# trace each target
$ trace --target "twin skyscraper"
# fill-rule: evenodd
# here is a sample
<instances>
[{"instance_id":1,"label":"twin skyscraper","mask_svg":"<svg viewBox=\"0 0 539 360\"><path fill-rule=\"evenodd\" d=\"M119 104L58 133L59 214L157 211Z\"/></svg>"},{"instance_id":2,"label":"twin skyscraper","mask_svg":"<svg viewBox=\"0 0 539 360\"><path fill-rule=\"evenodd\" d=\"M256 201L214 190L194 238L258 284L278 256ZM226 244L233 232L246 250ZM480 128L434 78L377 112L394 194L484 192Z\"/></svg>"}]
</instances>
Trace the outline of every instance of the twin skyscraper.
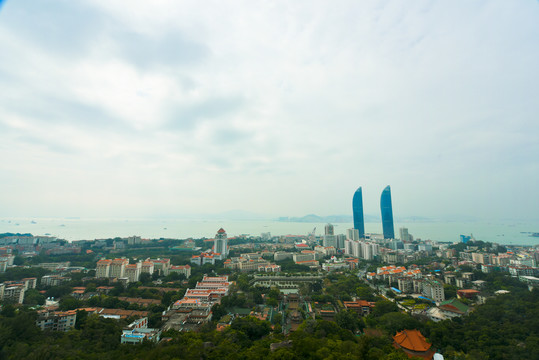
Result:
<instances>
[{"instance_id":1,"label":"twin skyscraper","mask_svg":"<svg viewBox=\"0 0 539 360\"><path fill-rule=\"evenodd\" d=\"M380 202L384 239L395 239L394 230L393 215L392 211L391 192L389 184L382 192ZM365 233L363 209L362 192L362 187L359 187L354 194L352 202L354 227L359 233L359 238L365 238Z\"/></svg>"}]
</instances>

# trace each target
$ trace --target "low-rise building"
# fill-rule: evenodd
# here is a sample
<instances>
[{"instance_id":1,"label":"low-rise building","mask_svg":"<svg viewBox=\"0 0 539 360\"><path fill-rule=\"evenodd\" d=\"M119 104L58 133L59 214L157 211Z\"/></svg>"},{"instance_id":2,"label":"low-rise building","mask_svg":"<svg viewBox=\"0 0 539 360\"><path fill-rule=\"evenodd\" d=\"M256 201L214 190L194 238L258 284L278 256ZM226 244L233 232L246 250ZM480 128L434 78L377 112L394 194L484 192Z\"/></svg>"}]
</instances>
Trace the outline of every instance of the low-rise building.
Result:
<instances>
[{"instance_id":1,"label":"low-rise building","mask_svg":"<svg viewBox=\"0 0 539 360\"><path fill-rule=\"evenodd\" d=\"M157 329L148 328L147 325L148 319L145 317L140 319L136 320L125 328L122 333L121 338L121 343L132 344L136 344L141 343L146 340L146 341L159 342L160 338L161 331Z\"/></svg>"},{"instance_id":2,"label":"low-rise building","mask_svg":"<svg viewBox=\"0 0 539 360\"><path fill-rule=\"evenodd\" d=\"M472 289L459 289L461 290L457 290L457 297L459 298L463 298L472 299L476 297L476 296L480 294L480 291Z\"/></svg>"},{"instance_id":3,"label":"low-rise building","mask_svg":"<svg viewBox=\"0 0 539 360\"><path fill-rule=\"evenodd\" d=\"M274 261L280 261L292 258L294 254L290 252L289 252L278 251L274 253Z\"/></svg>"},{"instance_id":4,"label":"low-rise building","mask_svg":"<svg viewBox=\"0 0 539 360\"><path fill-rule=\"evenodd\" d=\"M402 349L409 357L419 357L425 359L432 359L434 355L435 351L432 349L432 345L426 341L425 337L417 330L404 330L396 334L393 338L393 346L398 349Z\"/></svg>"},{"instance_id":5,"label":"low-rise building","mask_svg":"<svg viewBox=\"0 0 539 360\"><path fill-rule=\"evenodd\" d=\"M23 302L26 289L24 284L18 284L8 285L6 284L3 290L3 293L2 300L6 302L22 304Z\"/></svg>"},{"instance_id":6,"label":"low-rise building","mask_svg":"<svg viewBox=\"0 0 539 360\"><path fill-rule=\"evenodd\" d=\"M69 311L59 312L50 312L46 311L40 314L39 315L36 321L36 325L43 330L62 331L67 331L75 327L77 313L74 309Z\"/></svg>"},{"instance_id":7,"label":"low-rise building","mask_svg":"<svg viewBox=\"0 0 539 360\"><path fill-rule=\"evenodd\" d=\"M375 303L373 302L369 302L365 300L357 300L355 301L343 301L344 307L348 310L353 310L361 316L365 316L369 315L372 309L373 307L374 309Z\"/></svg>"},{"instance_id":8,"label":"low-rise building","mask_svg":"<svg viewBox=\"0 0 539 360\"><path fill-rule=\"evenodd\" d=\"M213 253L207 253L205 252L198 255L193 255L191 259L191 263L200 266L206 264L215 264L216 259Z\"/></svg>"},{"instance_id":9,"label":"low-rise building","mask_svg":"<svg viewBox=\"0 0 539 360\"><path fill-rule=\"evenodd\" d=\"M234 257L225 261L224 266L225 268L242 271L242 272L257 271L265 271L267 267L271 267L272 264L268 261L256 254L256 256L243 255L239 257Z\"/></svg>"},{"instance_id":10,"label":"low-rise building","mask_svg":"<svg viewBox=\"0 0 539 360\"><path fill-rule=\"evenodd\" d=\"M281 270L281 266L279 265L274 264L271 264L267 265L259 265L258 270L260 272L273 272L273 273L282 271Z\"/></svg>"}]
</instances>

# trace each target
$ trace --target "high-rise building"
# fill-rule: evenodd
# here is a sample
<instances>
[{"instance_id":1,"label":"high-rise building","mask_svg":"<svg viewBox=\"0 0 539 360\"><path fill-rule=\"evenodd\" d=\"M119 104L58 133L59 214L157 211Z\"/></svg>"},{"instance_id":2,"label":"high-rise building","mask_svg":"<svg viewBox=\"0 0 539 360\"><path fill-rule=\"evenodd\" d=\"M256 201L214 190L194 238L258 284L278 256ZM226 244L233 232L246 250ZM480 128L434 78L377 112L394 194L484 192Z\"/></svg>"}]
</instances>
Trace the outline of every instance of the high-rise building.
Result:
<instances>
[{"instance_id":1,"label":"high-rise building","mask_svg":"<svg viewBox=\"0 0 539 360\"><path fill-rule=\"evenodd\" d=\"M394 230L393 215L392 211L391 192L389 184L383 191L381 195L381 202L380 200L381 211L383 230L384 239L395 239Z\"/></svg>"},{"instance_id":2,"label":"high-rise building","mask_svg":"<svg viewBox=\"0 0 539 360\"><path fill-rule=\"evenodd\" d=\"M109 273L109 278L123 278L125 275L125 268L129 263L129 259L122 258L118 258L113 260L110 264Z\"/></svg>"},{"instance_id":3,"label":"high-rise building","mask_svg":"<svg viewBox=\"0 0 539 360\"><path fill-rule=\"evenodd\" d=\"M108 259L104 259L102 260L97 261L96 270L96 278L108 278L110 273L110 265L113 261Z\"/></svg>"},{"instance_id":4,"label":"high-rise building","mask_svg":"<svg viewBox=\"0 0 539 360\"><path fill-rule=\"evenodd\" d=\"M402 227L399 229L400 233L400 240L404 242L408 242L409 240L409 233L407 228L403 227Z\"/></svg>"},{"instance_id":5,"label":"high-rise building","mask_svg":"<svg viewBox=\"0 0 539 360\"><path fill-rule=\"evenodd\" d=\"M334 235L334 226L332 224L328 223L325 227L325 235Z\"/></svg>"},{"instance_id":6,"label":"high-rise building","mask_svg":"<svg viewBox=\"0 0 539 360\"><path fill-rule=\"evenodd\" d=\"M222 228L220 228L217 233L215 237L214 243L214 247L213 252L216 254L220 254L220 259L226 259L228 256L227 234L226 231Z\"/></svg>"},{"instance_id":7,"label":"high-rise building","mask_svg":"<svg viewBox=\"0 0 539 360\"><path fill-rule=\"evenodd\" d=\"M354 240L359 241L359 232L357 229L353 228L349 229L347 229L347 239L350 240Z\"/></svg>"},{"instance_id":8,"label":"high-rise building","mask_svg":"<svg viewBox=\"0 0 539 360\"><path fill-rule=\"evenodd\" d=\"M139 279L141 272L142 264L143 263L139 261L139 262L133 264L129 264L125 265L124 276L128 278L130 283L131 282L137 282Z\"/></svg>"},{"instance_id":9,"label":"high-rise building","mask_svg":"<svg viewBox=\"0 0 539 360\"><path fill-rule=\"evenodd\" d=\"M359 234L359 238L365 238L364 219L363 211L362 196L362 189L363 188L359 187L354 194L352 204L353 209L353 213L354 229L357 229Z\"/></svg>"}]
</instances>

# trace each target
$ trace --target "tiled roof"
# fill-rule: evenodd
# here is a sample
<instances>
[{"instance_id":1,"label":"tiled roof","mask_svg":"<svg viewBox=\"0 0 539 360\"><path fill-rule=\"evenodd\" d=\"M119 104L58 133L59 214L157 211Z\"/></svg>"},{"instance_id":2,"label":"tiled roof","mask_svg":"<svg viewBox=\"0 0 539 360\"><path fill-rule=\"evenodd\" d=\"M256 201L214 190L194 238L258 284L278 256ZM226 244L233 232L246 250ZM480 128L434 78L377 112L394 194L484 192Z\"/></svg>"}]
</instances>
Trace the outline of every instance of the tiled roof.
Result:
<instances>
[{"instance_id":1,"label":"tiled roof","mask_svg":"<svg viewBox=\"0 0 539 360\"><path fill-rule=\"evenodd\" d=\"M431 345L426 340L424 336L419 331L414 329L415 330L404 330L396 334L393 338L396 344L405 349L417 352L424 352L430 349Z\"/></svg>"}]
</instances>

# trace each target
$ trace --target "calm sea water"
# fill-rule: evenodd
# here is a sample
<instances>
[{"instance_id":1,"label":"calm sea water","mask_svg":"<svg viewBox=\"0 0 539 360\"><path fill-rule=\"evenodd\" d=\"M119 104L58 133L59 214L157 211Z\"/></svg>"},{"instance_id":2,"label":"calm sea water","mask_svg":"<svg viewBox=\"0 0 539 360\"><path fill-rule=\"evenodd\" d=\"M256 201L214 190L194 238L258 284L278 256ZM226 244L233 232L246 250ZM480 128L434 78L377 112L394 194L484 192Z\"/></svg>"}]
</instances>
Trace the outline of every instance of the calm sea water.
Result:
<instances>
[{"instance_id":1,"label":"calm sea water","mask_svg":"<svg viewBox=\"0 0 539 360\"><path fill-rule=\"evenodd\" d=\"M325 223L317 223L280 222L271 220L241 221L232 220L212 221L197 220L147 219L67 219L53 218L49 219L41 218L32 219L26 218L1 218L0 223L0 233L8 232L31 233L35 235L49 235L68 240L88 240L136 235L146 238L199 238L203 237L212 238L219 228L223 227L230 237L243 234L258 235L264 232L269 232L273 235L308 235L316 226L316 235L323 234ZM508 245L539 245L539 238L529 236L528 232L539 232L539 223L523 222L413 222L411 223L395 223L395 230L397 238L401 226L407 227L412 235L416 238L455 242L459 240L459 234L473 235L476 239ZM380 223L365 223L367 233L382 233L382 228ZM347 229L353 227L351 223L334 223L336 234L345 233Z\"/></svg>"}]
</instances>

